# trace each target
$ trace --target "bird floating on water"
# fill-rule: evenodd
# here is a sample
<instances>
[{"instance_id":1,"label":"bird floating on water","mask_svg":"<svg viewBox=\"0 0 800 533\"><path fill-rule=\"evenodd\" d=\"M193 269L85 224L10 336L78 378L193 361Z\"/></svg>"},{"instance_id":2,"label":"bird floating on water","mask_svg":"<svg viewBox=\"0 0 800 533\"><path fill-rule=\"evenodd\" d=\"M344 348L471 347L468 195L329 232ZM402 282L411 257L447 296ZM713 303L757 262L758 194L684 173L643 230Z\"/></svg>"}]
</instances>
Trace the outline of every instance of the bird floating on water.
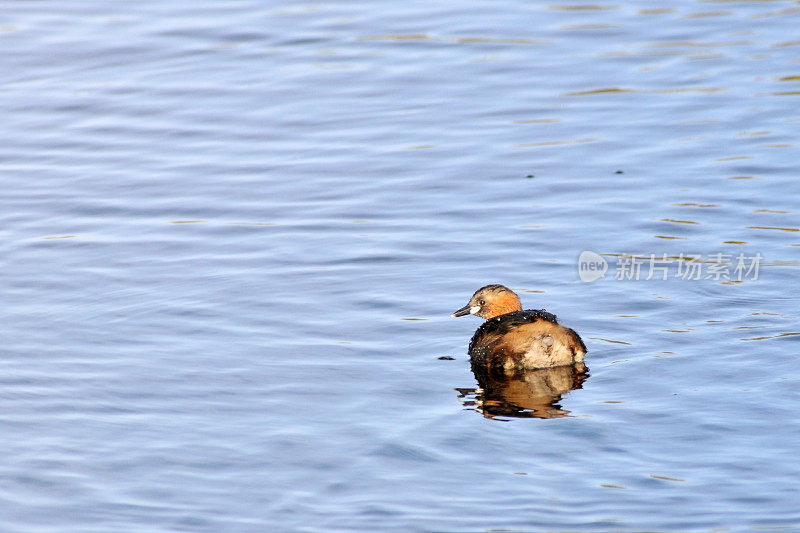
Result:
<instances>
[{"instance_id":1,"label":"bird floating on water","mask_svg":"<svg viewBox=\"0 0 800 533\"><path fill-rule=\"evenodd\" d=\"M587 351L586 346L576 332L559 324L555 315L543 310L523 310L518 295L503 285L492 284L484 286L476 291L465 306L453 313L453 318L470 314L487 319L476 331L469 344L469 354L475 375L484 374L495 377L514 375L530 370L582 363Z\"/></svg>"}]
</instances>

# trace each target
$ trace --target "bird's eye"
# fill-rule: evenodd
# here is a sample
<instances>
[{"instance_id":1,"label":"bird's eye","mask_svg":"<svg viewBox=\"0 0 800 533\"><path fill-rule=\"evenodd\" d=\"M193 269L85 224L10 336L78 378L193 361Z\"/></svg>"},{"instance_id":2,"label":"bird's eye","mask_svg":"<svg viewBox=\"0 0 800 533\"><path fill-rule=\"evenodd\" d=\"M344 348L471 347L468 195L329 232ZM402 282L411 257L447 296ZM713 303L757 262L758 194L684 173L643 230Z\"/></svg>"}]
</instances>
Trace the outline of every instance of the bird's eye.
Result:
<instances>
[{"instance_id":1,"label":"bird's eye","mask_svg":"<svg viewBox=\"0 0 800 533\"><path fill-rule=\"evenodd\" d=\"M485 300L483 299L479 299L478 302L479 305L482 306L485 304Z\"/></svg>"}]
</instances>

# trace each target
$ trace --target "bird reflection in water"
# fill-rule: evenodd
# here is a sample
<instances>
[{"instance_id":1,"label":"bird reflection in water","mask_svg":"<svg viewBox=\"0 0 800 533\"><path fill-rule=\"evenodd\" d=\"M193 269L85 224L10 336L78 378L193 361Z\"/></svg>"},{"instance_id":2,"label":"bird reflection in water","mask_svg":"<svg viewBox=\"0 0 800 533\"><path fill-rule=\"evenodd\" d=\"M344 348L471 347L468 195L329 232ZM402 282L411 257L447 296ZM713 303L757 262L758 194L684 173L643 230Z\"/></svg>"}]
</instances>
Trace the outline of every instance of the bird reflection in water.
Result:
<instances>
[{"instance_id":1,"label":"bird reflection in water","mask_svg":"<svg viewBox=\"0 0 800 533\"><path fill-rule=\"evenodd\" d=\"M481 413L487 418L504 417L533 418L555 418L567 416L571 413L559 405L563 395L575 389L582 388L582 384L589 376L588 370L582 362L569 365L531 370L504 377L490 376L473 367L473 372L478 380L479 388L457 388L462 404Z\"/></svg>"}]
</instances>

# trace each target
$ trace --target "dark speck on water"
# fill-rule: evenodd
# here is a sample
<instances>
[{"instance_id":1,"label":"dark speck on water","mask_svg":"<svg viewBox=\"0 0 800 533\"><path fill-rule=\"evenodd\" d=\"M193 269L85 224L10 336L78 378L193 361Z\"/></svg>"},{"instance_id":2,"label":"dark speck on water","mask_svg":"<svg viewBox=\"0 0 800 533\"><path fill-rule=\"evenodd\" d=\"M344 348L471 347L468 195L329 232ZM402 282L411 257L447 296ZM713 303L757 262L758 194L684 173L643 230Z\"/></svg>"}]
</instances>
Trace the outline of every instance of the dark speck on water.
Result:
<instances>
[{"instance_id":1,"label":"dark speck on water","mask_svg":"<svg viewBox=\"0 0 800 533\"><path fill-rule=\"evenodd\" d=\"M800 278L800 236L798 5L794 0L714 2L601 2L344 2L340 1L196 2L65 0L58 2L5 2L0 26L3 132L0 148L0 253L3 305L0 369L0 532L191 532L624 531L799 530L800 418L797 299L788 291ZM466 352L480 319L448 317L470 290L497 282L519 291L527 308L548 308L587 342L586 368L560 367L478 384ZM735 275L739 255L763 259L740 280Z\"/></svg>"}]
</instances>

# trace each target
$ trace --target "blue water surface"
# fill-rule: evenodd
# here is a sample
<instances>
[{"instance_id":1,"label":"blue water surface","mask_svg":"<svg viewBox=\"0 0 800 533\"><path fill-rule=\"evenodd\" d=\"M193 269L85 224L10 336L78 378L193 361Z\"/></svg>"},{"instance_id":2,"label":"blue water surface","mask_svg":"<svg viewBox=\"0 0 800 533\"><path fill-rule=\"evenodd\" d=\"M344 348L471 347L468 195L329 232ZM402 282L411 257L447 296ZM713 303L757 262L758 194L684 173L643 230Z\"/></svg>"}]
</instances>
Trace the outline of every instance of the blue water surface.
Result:
<instances>
[{"instance_id":1,"label":"blue water surface","mask_svg":"<svg viewBox=\"0 0 800 533\"><path fill-rule=\"evenodd\" d=\"M800 9L795 1L689 1L580 4L506 1L376 2L114 2L6 1L0 23L0 259L3 301L0 326L0 530L8 532L205 531L720 531L800 527L798 320ZM584 337L590 376L542 419L492 415L481 398L465 349L479 319L450 319L478 286L498 282L517 290L527 308L545 308ZM589 284L579 279L578 256L592 250L609 264L605 277ZM681 279L677 265L689 255L701 255L702 279ZM736 256L758 256L760 271L735 279ZM733 263L726 276L706 276L716 253ZM648 275L651 255L667 260L667 280ZM616 279L623 263L642 263L640 279Z\"/></svg>"}]
</instances>

